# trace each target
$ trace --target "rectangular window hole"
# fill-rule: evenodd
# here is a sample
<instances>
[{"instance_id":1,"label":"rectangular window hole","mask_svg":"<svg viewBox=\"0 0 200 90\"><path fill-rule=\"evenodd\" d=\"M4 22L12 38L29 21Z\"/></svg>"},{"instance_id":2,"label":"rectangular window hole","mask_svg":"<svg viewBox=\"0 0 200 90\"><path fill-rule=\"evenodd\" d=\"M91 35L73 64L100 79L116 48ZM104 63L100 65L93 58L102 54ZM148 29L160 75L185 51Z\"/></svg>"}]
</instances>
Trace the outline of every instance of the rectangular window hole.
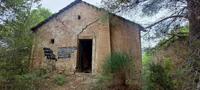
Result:
<instances>
[{"instance_id":1,"label":"rectangular window hole","mask_svg":"<svg viewBox=\"0 0 200 90\"><path fill-rule=\"evenodd\" d=\"M51 43L54 44L55 40L53 39L51 39Z\"/></svg>"}]
</instances>

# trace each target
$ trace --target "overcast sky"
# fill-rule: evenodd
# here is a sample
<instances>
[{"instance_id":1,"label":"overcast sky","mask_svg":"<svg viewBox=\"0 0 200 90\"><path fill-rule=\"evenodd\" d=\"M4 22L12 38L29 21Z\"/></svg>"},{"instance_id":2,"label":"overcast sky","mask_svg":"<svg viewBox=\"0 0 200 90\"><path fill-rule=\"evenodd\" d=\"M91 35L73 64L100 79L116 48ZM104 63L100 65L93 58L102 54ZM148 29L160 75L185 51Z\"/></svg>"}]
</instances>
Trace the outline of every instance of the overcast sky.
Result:
<instances>
[{"instance_id":1,"label":"overcast sky","mask_svg":"<svg viewBox=\"0 0 200 90\"><path fill-rule=\"evenodd\" d=\"M48 9L52 12L54 13L57 12L68 5L72 2L76 0L42 0L41 2L42 6ZM101 0L82 0L84 1L91 4L96 6L100 6L100 4Z\"/></svg>"}]
</instances>

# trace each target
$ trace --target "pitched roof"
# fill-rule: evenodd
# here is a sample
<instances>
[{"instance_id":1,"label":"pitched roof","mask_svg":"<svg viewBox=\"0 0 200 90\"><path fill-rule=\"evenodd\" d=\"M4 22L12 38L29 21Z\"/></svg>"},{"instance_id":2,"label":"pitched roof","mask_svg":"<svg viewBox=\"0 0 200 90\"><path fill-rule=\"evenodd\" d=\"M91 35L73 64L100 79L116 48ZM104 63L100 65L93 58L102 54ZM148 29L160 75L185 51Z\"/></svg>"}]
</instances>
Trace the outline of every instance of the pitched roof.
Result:
<instances>
[{"instance_id":1,"label":"pitched roof","mask_svg":"<svg viewBox=\"0 0 200 90\"><path fill-rule=\"evenodd\" d=\"M33 31L37 29L41 26L45 24L49 21L55 17L56 17L65 11L69 9L75 5L79 3L84 2L84 3L94 7L98 9L99 9L101 8L97 8L97 7L85 2L81 0L76 0L70 4L62 9L57 13L55 13L46 19L41 22L35 26L30 29ZM112 13L111 14L125 20L132 23L137 24L133 22L124 18L119 16ZM147 31L143 28L145 27L140 26L142 25L136 24L138 25L140 30L143 31Z\"/></svg>"}]
</instances>

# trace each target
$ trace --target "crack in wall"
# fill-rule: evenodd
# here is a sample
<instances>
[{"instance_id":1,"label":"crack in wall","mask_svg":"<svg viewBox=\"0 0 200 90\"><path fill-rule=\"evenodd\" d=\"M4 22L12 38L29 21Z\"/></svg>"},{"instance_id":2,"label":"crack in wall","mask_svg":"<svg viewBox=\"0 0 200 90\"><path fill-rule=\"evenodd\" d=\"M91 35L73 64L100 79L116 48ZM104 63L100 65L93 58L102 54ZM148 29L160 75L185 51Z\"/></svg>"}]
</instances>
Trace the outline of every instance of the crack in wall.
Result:
<instances>
[{"instance_id":1,"label":"crack in wall","mask_svg":"<svg viewBox=\"0 0 200 90\"><path fill-rule=\"evenodd\" d=\"M90 23L83 28L82 28L81 32L76 36L79 36L82 32L83 34L83 31L89 27L91 25L97 22L98 20L98 19ZM64 23L65 22L60 20L56 17L55 16L55 20L62 24L63 25L62 30L58 33L62 33L60 32L65 30L64 29L63 27L66 27ZM71 35L67 30L66 32L70 35Z\"/></svg>"},{"instance_id":2,"label":"crack in wall","mask_svg":"<svg viewBox=\"0 0 200 90\"><path fill-rule=\"evenodd\" d=\"M63 25L62 30L58 33L61 33L61 31L64 31L64 27L66 27L64 23L65 22L60 20L56 17L55 16L55 20L62 24ZM70 35L71 35L67 30L65 31Z\"/></svg>"},{"instance_id":3,"label":"crack in wall","mask_svg":"<svg viewBox=\"0 0 200 90\"><path fill-rule=\"evenodd\" d=\"M85 31L83 30L85 30L90 26L97 22L98 20L97 18L96 20L88 24L83 28L82 29L77 35L76 37L77 39L77 43L79 44L79 35ZM78 61L77 59L76 66L74 74L78 71L78 68L77 63L79 63L79 59ZM80 46L78 45L77 45L78 48ZM79 53L78 51L77 53Z\"/></svg>"},{"instance_id":4,"label":"crack in wall","mask_svg":"<svg viewBox=\"0 0 200 90\"><path fill-rule=\"evenodd\" d=\"M90 23L83 28L82 28L81 32L76 36L78 37L82 32L83 34L84 29L85 30L91 25L97 22L98 20L98 19Z\"/></svg>"}]
</instances>

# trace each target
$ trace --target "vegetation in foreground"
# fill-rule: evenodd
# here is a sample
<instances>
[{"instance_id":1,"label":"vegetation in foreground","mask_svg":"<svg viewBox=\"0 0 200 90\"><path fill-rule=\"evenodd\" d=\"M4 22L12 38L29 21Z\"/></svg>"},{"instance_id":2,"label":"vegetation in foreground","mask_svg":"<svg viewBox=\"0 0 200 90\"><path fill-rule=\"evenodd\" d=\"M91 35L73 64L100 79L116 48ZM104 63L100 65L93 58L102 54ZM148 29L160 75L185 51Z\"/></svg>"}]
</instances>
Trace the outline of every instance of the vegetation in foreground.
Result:
<instances>
[{"instance_id":1,"label":"vegetation in foreground","mask_svg":"<svg viewBox=\"0 0 200 90\"><path fill-rule=\"evenodd\" d=\"M98 78L101 79L97 82L97 86L95 87L94 88L98 90L107 89L111 90L114 89L124 90L128 90L132 88L138 89L139 88L139 84L133 84L134 81L138 82L138 77L136 77L138 73L137 74L137 70L133 67L135 67L134 62L133 64L134 57L132 57L125 53L119 52L114 52L106 58L102 67L103 72L102 73Z\"/></svg>"},{"instance_id":2,"label":"vegetation in foreground","mask_svg":"<svg viewBox=\"0 0 200 90\"><path fill-rule=\"evenodd\" d=\"M36 9L32 9L33 6L37 4L40 0L2 0L0 5L0 9L1 13L0 18L1 23L0 24L1 31L0 32L0 89L9 90L25 90L23 89L36 90L45 87L49 87L45 80L51 76L42 69L38 70L32 70L28 69L28 63L29 53L30 47L32 43L31 37L30 28L40 22L52 14L49 10L39 7ZM143 57L143 82L142 89L147 90L155 90L159 89L164 90L185 90L183 89L192 90L198 89L199 84L200 80L199 76L200 64L199 54L200 46L199 39L199 25L199 14L195 12L200 12L199 11L199 3L193 4L191 3L198 2L198 0L187 0L188 3L187 8L181 7L183 9L176 9L181 11L184 15L185 9L189 9L189 13L193 14L188 19L192 26L189 26L190 28L191 37L194 36L198 38L191 41L186 39L182 42L178 42L181 41L180 36L169 36L169 39L164 40L159 43L156 47L148 49L147 50ZM135 74L137 72L134 66L134 63L129 61L135 58L129 56L124 53L113 53L106 59L104 64L102 68L104 72L99 76L100 80L97 84L96 89L135 89L142 85L135 85L137 84L132 85L134 81L137 81L139 77ZM67 82L67 78L66 81L63 75L57 75L53 81L59 85L61 85L65 82ZM119 0L120 4L125 5L124 2L128 2L128 0ZM160 5L157 3L153 3L158 0L150 0L154 1L149 4L155 4ZM177 31L171 34L177 35ZM177 1L181 2L181 0L171 0L173 1ZM162 30L170 30L166 28ZM169 40L171 42L164 43ZM130 5L129 2L125 4ZM135 1L134 4L138 4ZM192 9L194 12L191 12Z\"/></svg>"},{"instance_id":3,"label":"vegetation in foreground","mask_svg":"<svg viewBox=\"0 0 200 90\"><path fill-rule=\"evenodd\" d=\"M30 48L32 44L32 37L30 29L32 27L48 17L52 14L48 9L43 8L38 5L39 1L40 0L5 0L1 0L0 11L1 11L0 20L0 30L1 28L0 35L0 85L0 89L3 90L23 90L27 89L32 90L37 90L38 88L46 86L45 84L41 82L45 79L44 78L48 77L48 74L44 73L44 70L31 70L28 68L29 62L29 54ZM34 10L32 8L35 6Z\"/></svg>"},{"instance_id":4,"label":"vegetation in foreground","mask_svg":"<svg viewBox=\"0 0 200 90\"><path fill-rule=\"evenodd\" d=\"M136 69L133 62L131 57L124 53L112 53L109 57L105 59L104 65L102 67L103 73L97 77L99 80L96 86L97 87L93 88L99 90L106 89L135 90L139 89L144 90L186 90L184 89L192 90L196 90L200 89L199 86L199 76L200 76L199 72L200 68L199 67L200 65L198 53L194 52L189 47L188 34L186 34L188 31L188 26L184 26L186 27L180 27L179 30L174 31L170 32L173 34L168 36L168 39L161 40L155 47L146 49L146 51L142 58L143 58L142 62L143 66L142 75L142 85L136 85L134 86L133 82L138 79L140 78L135 73ZM193 43L193 44L199 53L200 42L196 41L198 42ZM141 86L139 87L134 87L136 86Z\"/></svg>"},{"instance_id":5,"label":"vegetation in foreground","mask_svg":"<svg viewBox=\"0 0 200 90\"><path fill-rule=\"evenodd\" d=\"M152 48L148 48L143 56L143 78L144 84L143 89L146 90L154 90L158 89L165 90L186 90L184 89L191 90L196 90L200 89L199 86L199 79L200 73L199 75L200 65L199 56L197 52L199 52L200 42L197 41L192 43L193 44L193 48L196 48L195 52L189 47L190 43L188 39L188 35L182 34L175 34L177 33L184 32L188 32L188 26L184 27L179 28L178 32L176 32L172 31L172 33L176 35L175 37L171 38L173 36L169 35L168 39L161 40L156 46Z\"/></svg>"},{"instance_id":6,"label":"vegetation in foreground","mask_svg":"<svg viewBox=\"0 0 200 90\"><path fill-rule=\"evenodd\" d=\"M68 81L65 75L63 74L59 74L53 78L53 80L56 84L61 86L62 85L67 82L68 82Z\"/></svg>"}]
</instances>

